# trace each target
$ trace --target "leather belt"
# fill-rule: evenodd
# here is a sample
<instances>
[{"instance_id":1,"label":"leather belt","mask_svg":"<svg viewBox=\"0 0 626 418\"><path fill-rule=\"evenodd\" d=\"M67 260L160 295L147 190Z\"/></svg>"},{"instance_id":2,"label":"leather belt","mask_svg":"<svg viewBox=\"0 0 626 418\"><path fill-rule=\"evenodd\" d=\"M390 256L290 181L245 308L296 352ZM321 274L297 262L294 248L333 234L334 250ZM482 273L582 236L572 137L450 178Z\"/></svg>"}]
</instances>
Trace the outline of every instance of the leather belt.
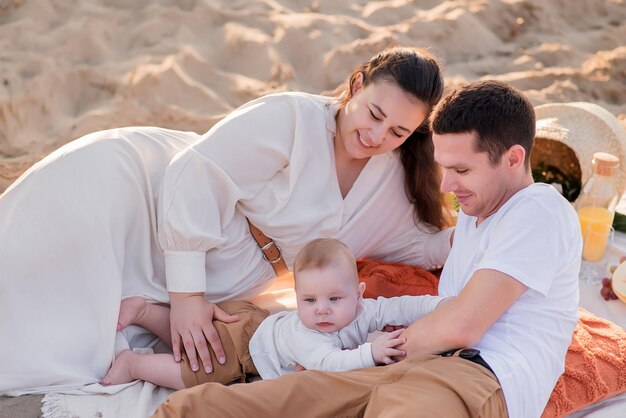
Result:
<instances>
[{"instance_id":1,"label":"leather belt","mask_svg":"<svg viewBox=\"0 0 626 418\"><path fill-rule=\"evenodd\" d=\"M247 218L247 220L251 234L257 243L261 250L265 259L269 262L274 270L277 277L290 273L282 257L280 248L278 246L273 240L268 237L259 229L255 226Z\"/></svg>"},{"instance_id":2,"label":"leather belt","mask_svg":"<svg viewBox=\"0 0 626 418\"><path fill-rule=\"evenodd\" d=\"M454 355L458 352L458 356L465 359L480 365L488 369L491 373L495 374L491 368L488 364L480 355L480 350L471 348L467 348L463 349L455 349L445 352L439 354L440 356L445 357L450 357Z\"/></svg>"}]
</instances>

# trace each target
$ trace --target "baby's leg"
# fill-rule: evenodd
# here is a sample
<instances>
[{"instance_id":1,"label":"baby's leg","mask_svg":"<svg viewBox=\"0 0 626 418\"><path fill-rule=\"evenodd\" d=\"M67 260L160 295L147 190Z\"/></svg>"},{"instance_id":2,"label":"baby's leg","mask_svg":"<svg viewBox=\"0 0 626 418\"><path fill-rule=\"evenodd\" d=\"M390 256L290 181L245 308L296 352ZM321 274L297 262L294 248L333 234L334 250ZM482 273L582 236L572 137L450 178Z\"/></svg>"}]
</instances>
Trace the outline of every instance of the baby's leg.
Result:
<instances>
[{"instance_id":1,"label":"baby's leg","mask_svg":"<svg viewBox=\"0 0 626 418\"><path fill-rule=\"evenodd\" d=\"M136 353L131 350L123 350L116 358L111 368L102 381L102 385L109 385L127 383L137 379L147 381L154 384L178 390L185 388L181 374L180 364L175 362L172 354L142 354Z\"/></svg>"},{"instance_id":2,"label":"baby's leg","mask_svg":"<svg viewBox=\"0 0 626 418\"><path fill-rule=\"evenodd\" d=\"M121 302L118 320L117 330L119 331L132 324L135 324L143 327L154 334L171 347L171 335L169 318L170 310L167 306L149 303L142 297L130 297Z\"/></svg>"}]
</instances>

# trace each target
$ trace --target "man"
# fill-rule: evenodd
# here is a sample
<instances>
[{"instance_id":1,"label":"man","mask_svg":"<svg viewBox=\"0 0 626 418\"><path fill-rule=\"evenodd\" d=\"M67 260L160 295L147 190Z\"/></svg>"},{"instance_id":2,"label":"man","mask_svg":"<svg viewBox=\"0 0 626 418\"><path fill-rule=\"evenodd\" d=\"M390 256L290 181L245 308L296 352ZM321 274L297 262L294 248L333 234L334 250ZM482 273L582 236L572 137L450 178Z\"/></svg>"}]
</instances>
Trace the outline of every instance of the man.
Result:
<instances>
[{"instance_id":1,"label":"man","mask_svg":"<svg viewBox=\"0 0 626 418\"><path fill-rule=\"evenodd\" d=\"M442 191L455 193L461 207L451 251L441 276L439 292L443 296L456 296L407 328L403 335L407 341L401 348L406 351L406 359L389 366L338 373L308 371L252 384L227 387L209 384L174 394L157 412L158 417L177 416L337 417L341 416L390 417L420 416L465 417L539 417L564 366L565 355L577 320L578 288L577 282L582 244L578 220L570 204L549 185L533 183L530 167L530 152L534 141L535 121L533 106L521 93L500 82L480 81L457 90L443 100L434 111L431 124L436 160L442 169Z\"/></svg>"}]
</instances>

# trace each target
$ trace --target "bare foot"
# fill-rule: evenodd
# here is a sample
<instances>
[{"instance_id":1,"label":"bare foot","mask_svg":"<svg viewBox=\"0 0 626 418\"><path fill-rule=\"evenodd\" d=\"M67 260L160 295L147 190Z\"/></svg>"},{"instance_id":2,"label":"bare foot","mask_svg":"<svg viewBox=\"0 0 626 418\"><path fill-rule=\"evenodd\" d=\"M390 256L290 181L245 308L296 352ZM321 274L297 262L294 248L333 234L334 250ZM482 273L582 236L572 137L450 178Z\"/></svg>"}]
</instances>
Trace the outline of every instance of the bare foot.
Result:
<instances>
[{"instance_id":1,"label":"bare foot","mask_svg":"<svg viewBox=\"0 0 626 418\"><path fill-rule=\"evenodd\" d=\"M146 300L142 297L137 296L124 299L121 303L117 326L117 332L132 324L137 323L145 313L148 307Z\"/></svg>"},{"instance_id":2,"label":"bare foot","mask_svg":"<svg viewBox=\"0 0 626 418\"><path fill-rule=\"evenodd\" d=\"M139 356L142 354L135 353L131 350L124 350L117 355L110 369L101 382L104 385L110 385L127 383L135 380L131 375L131 366L135 356Z\"/></svg>"}]
</instances>

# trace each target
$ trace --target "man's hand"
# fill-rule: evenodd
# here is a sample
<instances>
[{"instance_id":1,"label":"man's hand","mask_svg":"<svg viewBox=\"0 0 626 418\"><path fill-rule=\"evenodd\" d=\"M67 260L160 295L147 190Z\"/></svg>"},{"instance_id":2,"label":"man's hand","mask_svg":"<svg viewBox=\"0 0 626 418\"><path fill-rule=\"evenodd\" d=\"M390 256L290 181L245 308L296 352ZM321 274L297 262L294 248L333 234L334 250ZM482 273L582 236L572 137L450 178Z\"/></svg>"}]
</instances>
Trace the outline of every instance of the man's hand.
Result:
<instances>
[{"instance_id":1,"label":"man's hand","mask_svg":"<svg viewBox=\"0 0 626 418\"><path fill-rule=\"evenodd\" d=\"M407 327L403 325L385 325L382 330L386 332L392 332L397 330L404 329Z\"/></svg>"},{"instance_id":2,"label":"man's hand","mask_svg":"<svg viewBox=\"0 0 626 418\"><path fill-rule=\"evenodd\" d=\"M239 316L229 315L205 299L202 293L176 293L170 292L170 303L171 307L170 320L170 326L172 337L172 347L175 361L179 362L181 358L181 341L188 356L193 371L199 371L198 354L207 374L213 370L208 344L210 344L218 360L222 364L227 360L217 331L213 325L213 319L229 323L239 321Z\"/></svg>"},{"instance_id":3,"label":"man's hand","mask_svg":"<svg viewBox=\"0 0 626 418\"><path fill-rule=\"evenodd\" d=\"M404 330L403 329L399 329L392 332L382 334L373 341L371 346L373 358L377 364L390 364L394 363L399 359L405 357L405 352L394 347L406 343L406 338L400 336Z\"/></svg>"}]
</instances>

